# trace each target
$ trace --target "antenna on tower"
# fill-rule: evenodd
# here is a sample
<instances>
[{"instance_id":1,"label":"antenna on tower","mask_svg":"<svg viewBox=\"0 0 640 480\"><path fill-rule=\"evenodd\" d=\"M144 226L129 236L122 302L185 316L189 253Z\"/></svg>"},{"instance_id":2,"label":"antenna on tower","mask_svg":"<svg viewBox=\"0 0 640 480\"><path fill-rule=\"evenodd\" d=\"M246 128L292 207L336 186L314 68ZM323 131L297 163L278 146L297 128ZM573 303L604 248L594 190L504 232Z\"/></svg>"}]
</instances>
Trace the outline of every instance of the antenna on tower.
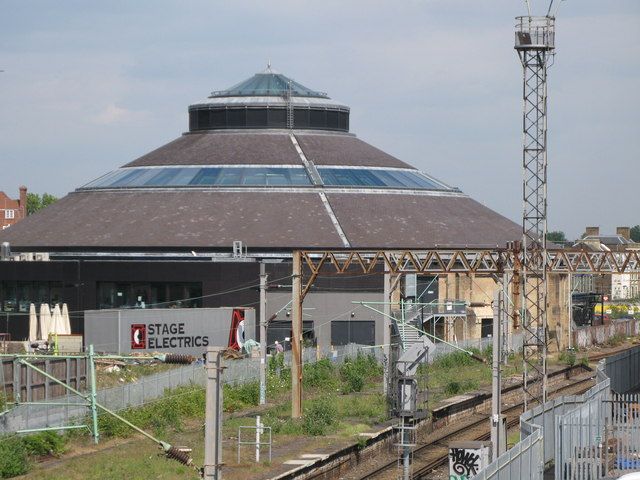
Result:
<instances>
[{"instance_id":1,"label":"antenna on tower","mask_svg":"<svg viewBox=\"0 0 640 480\"><path fill-rule=\"evenodd\" d=\"M286 97L287 117L287 128L292 131L294 127L294 112L292 100L292 82L289 78L287 85Z\"/></svg>"},{"instance_id":2,"label":"antenna on tower","mask_svg":"<svg viewBox=\"0 0 640 480\"><path fill-rule=\"evenodd\" d=\"M547 14L547 16L556 17L561 4L561 3L565 1L566 0L560 0L556 7L555 11L551 16L551 11L554 1L555 0L551 0Z\"/></svg>"},{"instance_id":3,"label":"antenna on tower","mask_svg":"<svg viewBox=\"0 0 640 480\"><path fill-rule=\"evenodd\" d=\"M528 15L531 16L531 9L529 0L525 0L526 8L527 6Z\"/></svg>"},{"instance_id":4,"label":"antenna on tower","mask_svg":"<svg viewBox=\"0 0 640 480\"><path fill-rule=\"evenodd\" d=\"M550 16L550 14L554 1L555 0L550 0L550 2L549 7L547 12L547 16Z\"/></svg>"}]
</instances>

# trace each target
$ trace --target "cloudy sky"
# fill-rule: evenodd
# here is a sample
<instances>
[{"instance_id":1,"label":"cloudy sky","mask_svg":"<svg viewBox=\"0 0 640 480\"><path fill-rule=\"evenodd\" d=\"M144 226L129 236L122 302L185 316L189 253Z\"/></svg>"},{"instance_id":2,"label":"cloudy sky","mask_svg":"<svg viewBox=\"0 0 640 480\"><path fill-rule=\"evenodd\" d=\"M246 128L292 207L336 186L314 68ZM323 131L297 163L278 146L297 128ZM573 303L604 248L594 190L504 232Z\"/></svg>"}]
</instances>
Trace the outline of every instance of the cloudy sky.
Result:
<instances>
[{"instance_id":1,"label":"cloudy sky","mask_svg":"<svg viewBox=\"0 0 640 480\"><path fill-rule=\"evenodd\" d=\"M25 184L33 191L63 195L80 185L172 139L187 130L187 105L262 70L269 58L274 68L351 106L351 128L359 137L457 187L518 223L521 212L521 68L513 47L514 17L526 12L523 0L460 0L188 1L184 0L0 1L0 87L0 189L16 196L18 185ZM636 0L568 0L561 3L557 24L557 58L550 72L549 161L549 229L564 229L570 237L579 235L588 223L611 232L617 225L640 224L640 2ZM534 13L545 14L547 2L532 0Z\"/></svg>"}]
</instances>

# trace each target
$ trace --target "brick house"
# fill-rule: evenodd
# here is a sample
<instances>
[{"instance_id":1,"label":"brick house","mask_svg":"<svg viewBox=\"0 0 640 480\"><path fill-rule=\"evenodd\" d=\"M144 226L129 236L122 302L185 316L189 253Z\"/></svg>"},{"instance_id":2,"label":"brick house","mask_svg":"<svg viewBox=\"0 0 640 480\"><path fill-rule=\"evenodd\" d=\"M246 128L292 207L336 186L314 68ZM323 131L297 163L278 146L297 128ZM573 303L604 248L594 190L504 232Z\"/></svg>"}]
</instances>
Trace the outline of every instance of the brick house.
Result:
<instances>
[{"instance_id":1,"label":"brick house","mask_svg":"<svg viewBox=\"0 0 640 480\"><path fill-rule=\"evenodd\" d=\"M27 188L21 185L20 190L19 199L15 200L6 195L4 192L0 191L0 223L1 229L5 229L26 217L27 213Z\"/></svg>"},{"instance_id":2,"label":"brick house","mask_svg":"<svg viewBox=\"0 0 640 480\"><path fill-rule=\"evenodd\" d=\"M578 288L577 291L583 293L594 292L609 296L611 300L628 300L640 297L640 275L636 273L623 273L625 274L601 275L578 275L583 280L590 280L584 284L589 288L582 289ZM617 227L615 234L601 234L599 227L587 227L582 239L575 246L593 250L618 252L616 251L640 250L640 243L635 243L631 238L631 227Z\"/></svg>"}]
</instances>

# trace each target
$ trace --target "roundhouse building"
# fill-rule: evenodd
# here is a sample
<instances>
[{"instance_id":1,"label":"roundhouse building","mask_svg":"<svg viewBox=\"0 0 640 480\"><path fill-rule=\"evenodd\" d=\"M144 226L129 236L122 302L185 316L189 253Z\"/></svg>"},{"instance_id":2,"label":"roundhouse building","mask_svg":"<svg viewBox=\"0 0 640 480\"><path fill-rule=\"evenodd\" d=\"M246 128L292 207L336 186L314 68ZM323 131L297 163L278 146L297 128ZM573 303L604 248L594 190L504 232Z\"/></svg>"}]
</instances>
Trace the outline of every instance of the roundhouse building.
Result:
<instances>
[{"instance_id":1,"label":"roundhouse building","mask_svg":"<svg viewBox=\"0 0 640 480\"><path fill-rule=\"evenodd\" d=\"M170 142L76 189L48 208L1 232L0 241L10 243L12 261L0 262L0 331L9 331L15 339L27 336L26 314L30 303L65 301L75 313L91 309L126 307L203 307L257 305L259 259L275 259L282 263L269 263L269 314L283 308L290 298L290 253L295 248L421 248L437 246L493 247L520 238L520 227L460 191L363 141L350 131L350 108L269 68L226 90L213 92L208 98L189 107L189 131ZM305 302L305 329L322 344L350 341L373 343L381 340L381 322L369 312L353 307L352 300L382 300L382 276L350 278L319 278ZM424 299L473 299L448 280L440 280L426 292ZM271 330L272 340L289 332L284 309ZM83 332L82 313L75 315L72 326L75 332ZM418 279L418 285L434 285L430 279Z\"/></svg>"}]
</instances>

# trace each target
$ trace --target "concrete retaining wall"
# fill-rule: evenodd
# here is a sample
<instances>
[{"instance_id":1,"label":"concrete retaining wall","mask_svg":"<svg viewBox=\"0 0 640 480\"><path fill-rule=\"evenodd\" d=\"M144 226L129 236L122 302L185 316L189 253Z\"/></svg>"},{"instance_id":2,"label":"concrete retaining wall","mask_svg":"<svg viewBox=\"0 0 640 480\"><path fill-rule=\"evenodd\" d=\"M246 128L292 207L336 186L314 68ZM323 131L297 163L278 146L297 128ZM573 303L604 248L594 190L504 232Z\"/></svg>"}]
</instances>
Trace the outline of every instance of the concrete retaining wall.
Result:
<instances>
[{"instance_id":1,"label":"concrete retaining wall","mask_svg":"<svg viewBox=\"0 0 640 480\"><path fill-rule=\"evenodd\" d=\"M607 340L616 335L622 335L626 337L631 336L635 336L640 334L640 320L629 319L627 320L613 320L611 324L605 325L578 327L572 332L574 348L587 348L593 345L605 344Z\"/></svg>"}]
</instances>

